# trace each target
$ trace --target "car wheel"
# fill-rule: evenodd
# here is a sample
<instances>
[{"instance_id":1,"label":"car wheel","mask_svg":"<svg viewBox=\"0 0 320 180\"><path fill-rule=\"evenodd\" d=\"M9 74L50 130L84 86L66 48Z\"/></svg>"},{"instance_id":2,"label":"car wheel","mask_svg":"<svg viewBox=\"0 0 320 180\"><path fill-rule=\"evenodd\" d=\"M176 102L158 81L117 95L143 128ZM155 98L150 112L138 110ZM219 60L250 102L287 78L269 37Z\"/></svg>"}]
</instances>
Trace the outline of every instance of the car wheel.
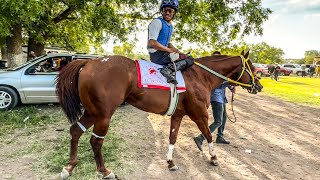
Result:
<instances>
[{"instance_id":1,"label":"car wheel","mask_svg":"<svg viewBox=\"0 0 320 180\"><path fill-rule=\"evenodd\" d=\"M283 76L286 74L284 72L279 72L281 73L278 75Z\"/></svg>"},{"instance_id":2,"label":"car wheel","mask_svg":"<svg viewBox=\"0 0 320 180\"><path fill-rule=\"evenodd\" d=\"M2 86L0 88L0 110L4 109L5 110L11 109L15 107L17 105L18 101L18 96L16 92L12 89L8 87Z\"/></svg>"}]
</instances>

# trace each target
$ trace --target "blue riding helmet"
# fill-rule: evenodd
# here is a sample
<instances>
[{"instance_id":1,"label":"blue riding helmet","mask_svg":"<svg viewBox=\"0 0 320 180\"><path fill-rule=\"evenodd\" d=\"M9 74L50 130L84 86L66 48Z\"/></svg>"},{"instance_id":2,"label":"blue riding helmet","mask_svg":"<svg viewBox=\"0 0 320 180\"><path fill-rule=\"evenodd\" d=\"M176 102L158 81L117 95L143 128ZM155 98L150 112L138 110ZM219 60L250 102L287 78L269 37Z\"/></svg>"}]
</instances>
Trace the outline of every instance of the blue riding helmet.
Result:
<instances>
[{"instance_id":1,"label":"blue riding helmet","mask_svg":"<svg viewBox=\"0 0 320 180\"><path fill-rule=\"evenodd\" d=\"M172 8L177 12L179 7L179 3L178 0L162 0L160 7L160 12L163 8L167 7L171 7Z\"/></svg>"}]
</instances>

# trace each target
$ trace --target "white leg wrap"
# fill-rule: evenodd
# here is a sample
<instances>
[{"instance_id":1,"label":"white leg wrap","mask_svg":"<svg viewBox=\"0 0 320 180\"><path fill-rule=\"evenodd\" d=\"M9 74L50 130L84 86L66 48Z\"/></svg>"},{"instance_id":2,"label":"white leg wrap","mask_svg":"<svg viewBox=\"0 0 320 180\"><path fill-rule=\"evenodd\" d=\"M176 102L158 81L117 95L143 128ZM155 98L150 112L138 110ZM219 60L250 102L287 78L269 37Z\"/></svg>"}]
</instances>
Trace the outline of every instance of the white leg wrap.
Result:
<instances>
[{"instance_id":1,"label":"white leg wrap","mask_svg":"<svg viewBox=\"0 0 320 180\"><path fill-rule=\"evenodd\" d=\"M173 151L174 149L174 145L170 144L169 145L167 156L167 160L172 160Z\"/></svg>"},{"instance_id":2,"label":"white leg wrap","mask_svg":"<svg viewBox=\"0 0 320 180\"><path fill-rule=\"evenodd\" d=\"M97 138L105 139L104 138L104 136L100 136L92 132L92 135L96 137Z\"/></svg>"},{"instance_id":3,"label":"white leg wrap","mask_svg":"<svg viewBox=\"0 0 320 180\"><path fill-rule=\"evenodd\" d=\"M78 125L83 132L85 132L87 129L79 122L77 122Z\"/></svg>"},{"instance_id":4,"label":"white leg wrap","mask_svg":"<svg viewBox=\"0 0 320 180\"><path fill-rule=\"evenodd\" d=\"M68 178L70 175L68 171L64 168L63 168L62 172L60 174L62 179L64 180L68 179Z\"/></svg>"},{"instance_id":5,"label":"white leg wrap","mask_svg":"<svg viewBox=\"0 0 320 180\"><path fill-rule=\"evenodd\" d=\"M212 157L214 157L216 154L214 150L214 146L212 141L211 143L208 144L209 148L209 152Z\"/></svg>"}]
</instances>

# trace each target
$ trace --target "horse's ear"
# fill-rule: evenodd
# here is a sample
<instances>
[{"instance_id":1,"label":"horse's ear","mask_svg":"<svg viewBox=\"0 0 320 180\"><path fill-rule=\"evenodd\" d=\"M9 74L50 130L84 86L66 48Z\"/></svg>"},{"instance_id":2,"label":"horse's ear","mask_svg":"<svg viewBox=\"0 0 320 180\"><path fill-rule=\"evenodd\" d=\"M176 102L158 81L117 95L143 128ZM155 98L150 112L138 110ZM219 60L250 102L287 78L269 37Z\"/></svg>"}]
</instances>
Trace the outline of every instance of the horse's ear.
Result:
<instances>
[{"instance_id":1,"label":"horse's ear","mask_svg":"<svg viewBox=\"0 0 320 180\"><path fill-rule=\"evenodd\" d=\"M244 50L242 50L241 53L242 56L244 56Z\"/></svg>"},{"instance_id":2,"label":"horse's ear","mask_svg":"<svg viewBox=\"0 0 320 180\"><path fill-rule=\"evenodd\" d=\"M246 60L249 56L249 54L250 50L249 49L245 55L243 55Z\"/></svg>"}]
</instances>

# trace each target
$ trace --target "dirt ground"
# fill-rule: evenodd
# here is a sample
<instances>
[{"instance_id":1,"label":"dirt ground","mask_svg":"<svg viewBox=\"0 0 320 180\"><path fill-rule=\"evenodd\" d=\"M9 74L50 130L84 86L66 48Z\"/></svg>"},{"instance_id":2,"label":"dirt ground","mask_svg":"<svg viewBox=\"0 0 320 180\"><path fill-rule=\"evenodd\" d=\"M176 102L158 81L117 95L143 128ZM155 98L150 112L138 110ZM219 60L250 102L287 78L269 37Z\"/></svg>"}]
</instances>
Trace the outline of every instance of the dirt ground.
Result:
<instances>
[{"instance_id":1,"label":"dirt ground","mask_svg":"<svg viewBox=\"0 0 320 180\"><path fill-rule=\"evenodd\" d=\"M188 179L192 180L235 179L272 179L320 179L320 109L286 102L278 99L262 95L251 95L240 89L235 97L234 110L237 119L236 123L227 122L225 133L225 138L231 141L230 145L215 144L215 149L219 159L220 166L216 167L209 164L209 156L207 143L204 144L204 154L197 149L192 137L199 134L199 131L194 123L187 117L184 118L180 128L178 138L173 156L173 160L180 169L174 172L169 172L167 168L166 157L168 146L170 119L159 115L144 113L130 106L126 107L127 113L134 113L130 115L132 124L139 124L139 126L130 126L126 127L124 134L131 132L143 133L147 135L147 139L138 139L133 136L128 139L133 149L140 151L140 156L136 161L137 170L133 173L128 174L120 179L165 179L184 180ZM229 117L233 119L230 103L228 109ZM140 114L148 117L149 121L144 120ZM209 109L210 116L212 119L212 113ZM215 140L216 135L212 136Z\"/></svg>"},{"instance_id":2,"label":"dirt ground","mask_svg":"<svg viewBox=\"0 0 320 180\"><path fill-rule=\"evenodd\" d=\"M118 108L119 113L125 113L128 118L124 119L124 126L121 132L130 148L130 153L136 154L130 159L122 160L133 166L135 170L118 172L119 179L142 180L162 179L171 180L182 180L245 179L320 179L320 109L286 102L278 99L262 95L251 95L242 90L238 90L235 98L234 109L237 119L236 123L227 122L225 133L225 138L231 141L230 145L214 144L220 165L215 167L209 164L209 156L207 143L204 144L204 153L199 152L191 137L198 135L199 131L194 123L187 117L183 118L174 152L173 159L179 170L171 172L167 169L166 156L168 148L168 143L170 118L141 111L129 105ZM32 165L34 160L33 155L24 156L18 161L12 161L6 154L11 151L19 151L19 147L23 145L24 139L18 140L13 146L0 147L0 179L42 179L37 172L32 171ZM228 108L229 117L233 119L229 103ZM16 134L11 138L18 138L20 134ZM212 122L212 113L209 109L210 118ZM50 139L54 138L55 134L50 134Z\"/></svg>"}]
</instances>

